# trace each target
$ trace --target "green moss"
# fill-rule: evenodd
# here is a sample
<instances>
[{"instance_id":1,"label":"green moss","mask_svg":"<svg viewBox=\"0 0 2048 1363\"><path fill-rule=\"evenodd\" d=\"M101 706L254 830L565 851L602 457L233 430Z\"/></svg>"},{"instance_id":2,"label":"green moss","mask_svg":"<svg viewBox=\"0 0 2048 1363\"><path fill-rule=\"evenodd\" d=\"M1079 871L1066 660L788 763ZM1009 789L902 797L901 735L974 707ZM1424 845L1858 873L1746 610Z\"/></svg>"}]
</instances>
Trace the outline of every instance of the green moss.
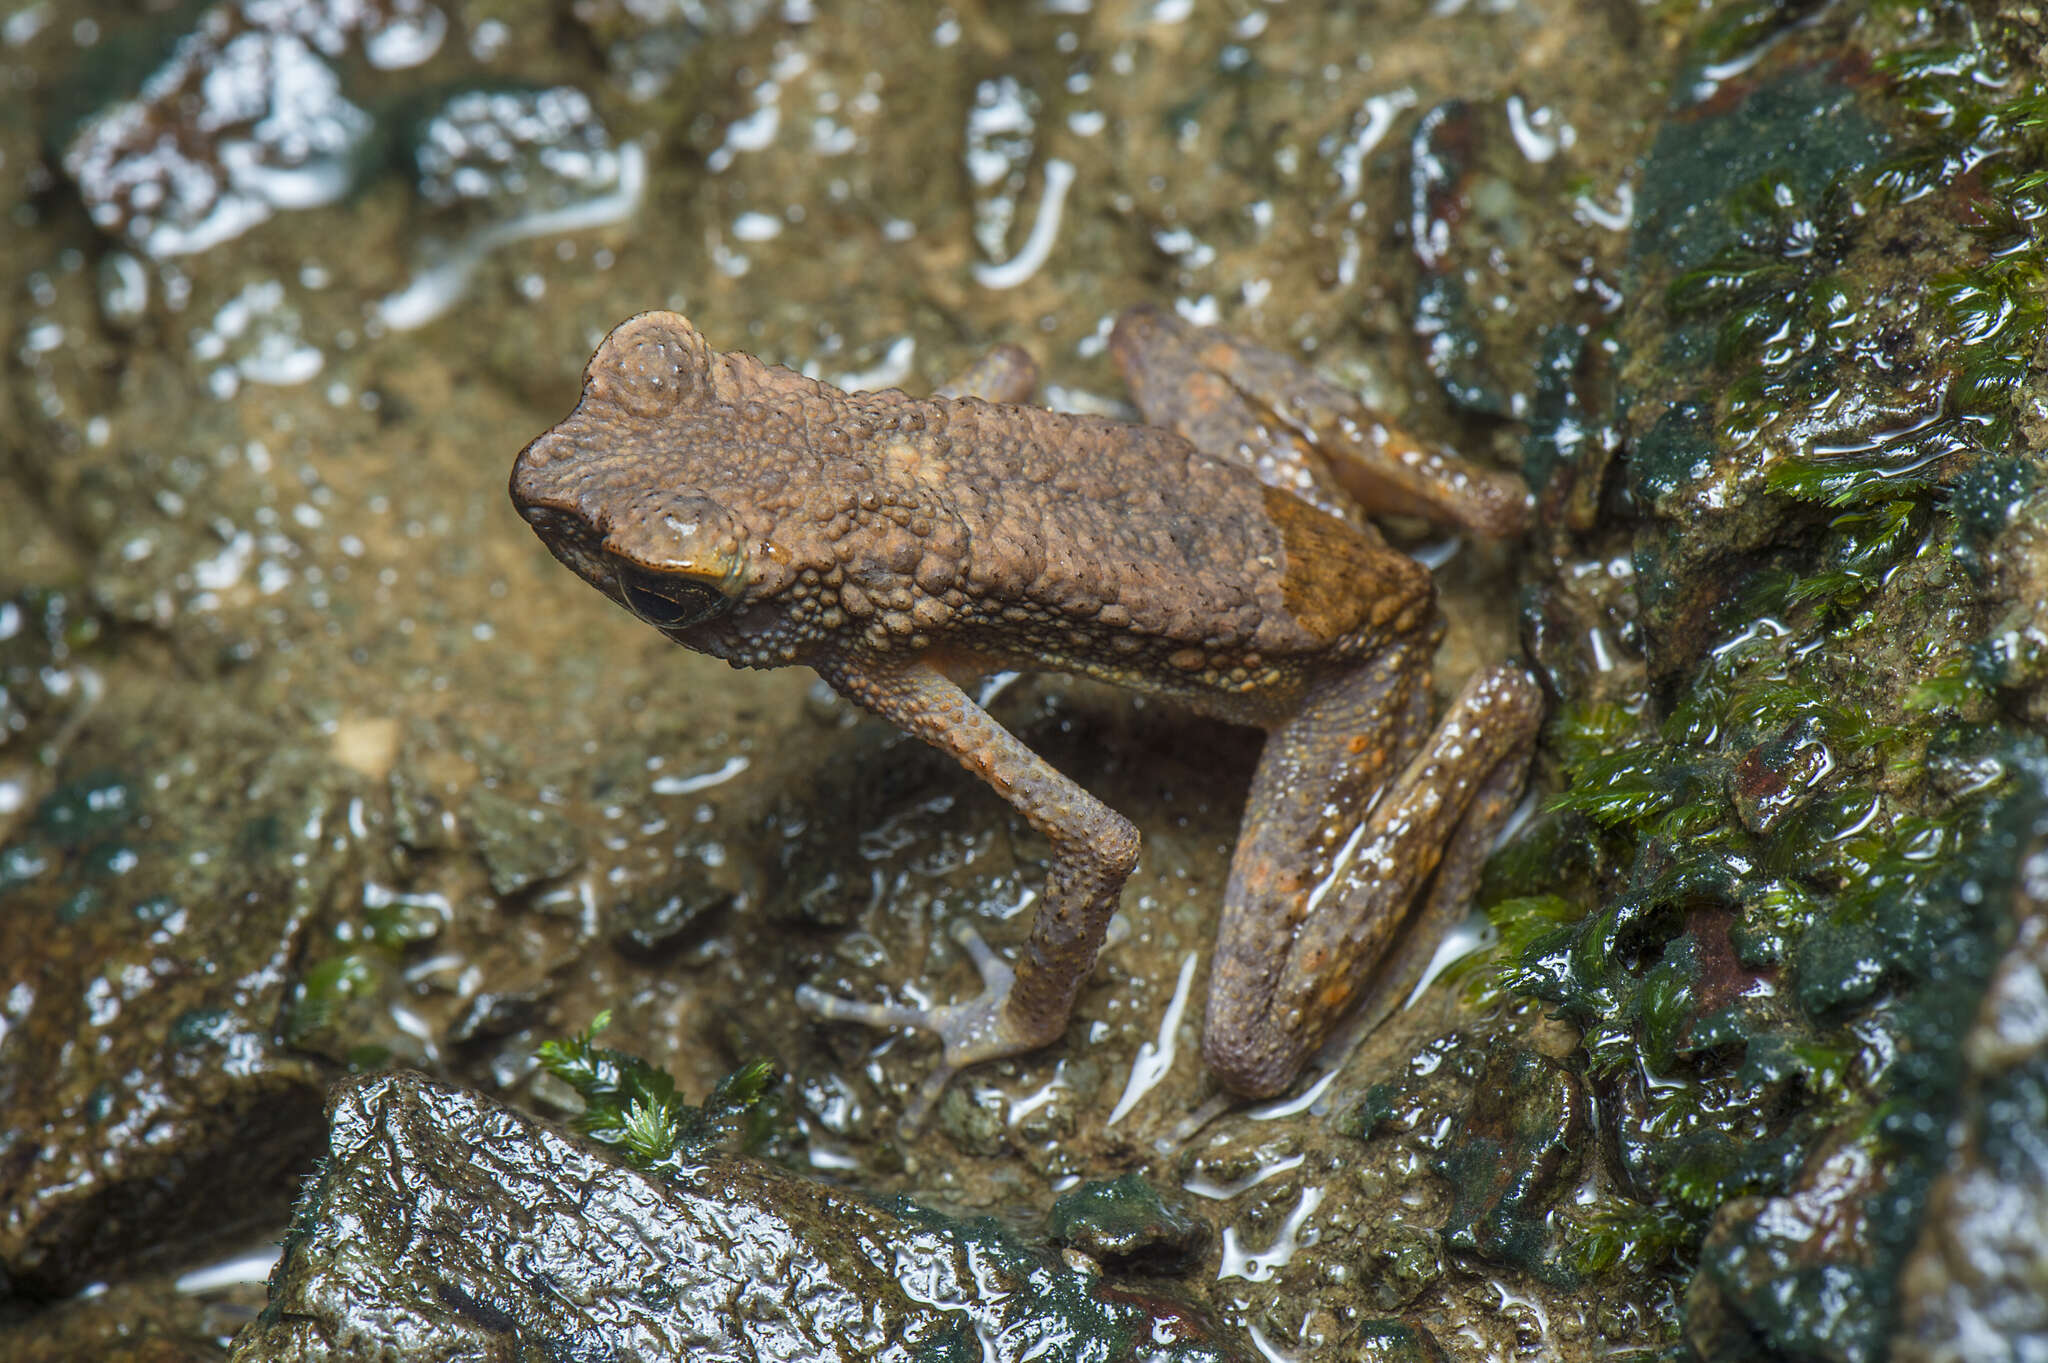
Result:
<instances>
[{"instance_id":1,"label":"green moss","mask_svg":"<svg viewBox=\"0 0 2048 1363\"><path fill-rule=\"evenodd\" d=\"M913 1356L913 1363L981 1363L982 1354L971 1327L963 1325L951 1331L937 1335L919 1347Z\"/></svg>"},{"instance_id":2,"label":"green moss","mask_svg":"<svg viewBox=\"0 0 2048 1363\"><path fill-rule=\"evenodd\" d=\"M574 1124L579 1131L618 1151L634 1166L648 1172L672 1176L692 1166L707 1148L729 1145L748 1152L767 1144L777 1113L762 1101L780 1077L771 1062L758 1059L722 1079L700 1107L683 1102L669 1073L636 1056L596 1045L595 1038L610 1022L610 1012L603 1012L583 1032L544 1044L534 1053L542 1068L575 1089L587 1105Z\"/></svg>"},{"instance_id":3,"label":"green moss","mask_svg":"<svg viewBox=\"0 0 2048 1363\"><path fill-rule=\"evenodd\" d=\"M2048 78L1983 48L1930 43L1944 24L1975 42L1966 22L1885 4L1785 32L1806 6L1749 1L1716 7L1694 34L1695 71L1776 40L1754 67L1661 128L1645 167L1630 261L1635 285L1661 303L1628 321L1618 418L1634 432L1627 466L1648 677L1643 694L1553 714L1545 735L1559 790L1534 832L1537 850L1500 857L1481 888L1501 945L1472 971L1479 999L1516 995L1545 1004L1581 1029L1581 1051L1566 1062L1591 1088L1614 1157L1593 1198L1548 1208L1558 1263L1580 1276L1660 1274L1721 1306L1688 1322L1688 1343L1707 1357L1840 1360L1880 1356L1901 1261L1918 1232L1928 1180L1943 1165L1964 1037L1995 951L2023 828L2048 805L2042 743L2002 725L1996 692L2048 678L2048 653L2005 621L1984 637L1984 586L1997 581L2012 527L2038 516L2039 461L2016 436L2021 398L2037 399L2048 308ZM1783 1240L1753 1202L1807 1191L1842 1150L1860 1152L1855 1233ZM1875 80L1840 59L1845 45L1875 52Z\"/></svg>"},{"instance_id":4,"label":"green moss","mask_svg":"<svg viewBox=\"0 0 2048 1363\"><path fill-rule=\"evenodd\" d=\"M1503 964L1523 961L1540 939L1557 936L1561 928L1578 921L1587 912L1584 905L1555 894L1493 900L1485 911L1500 936L1491 954L1474 953L1445 973L1454 981L1468 976L1467 1000L1477 1008L1495 1004L1520 981L1503 969Z\"/></svg>"},{"instance_id":5,"label":"green moss","mask_svg":"<svg viewBox=\"0 0 2048 1363\"><path fill-rule=\"evenodd\" d=\"M364 935L371 943L388 952L399 953L416 943L431 940L439 935L444 925L443 912L427 897L395 894L379 902L365 905L362 922Z\"/></svg>"},{"instance_id":6,"label":"green moss","mask_svg":"<svg viewBox=\"0 0 2048 1363\"><path fill-rule=\"evenodd\" d=\"M1559 1217L1569 1249L1566 1260L1583 1279L1614 1275L1640 1279L1680 1264L1694 1251L1698 1237L1696 1219L1673 1205L1646 1205L1623 1198L1601 1197Z\"/></svg>"},{"instance_id":7,"label":"green moss","mask_svg":"<svg viewBox=\"0 0 2048 1363\"><path fill-rule=\"evenodd\" d=\"M332 1022L344 1005L374 992L382 975L375 960L360 953L351 952L327 958L313 965L302 974L288 1011L284 1032L289 1044L301 1045Z\"/></svg>"},{"instance_id":8,"label":"green moss","mask_svg":"<svg viewBox=\"0 0 2048 1363\"><path fill-rule=\"evenodd\" d=\"M2014 74L1999 56L1984 49L1936 48L1890 54L1876 64L1891 79L1899 106L1921 135L1902 151L1873 167L1842 176L1832 188L1844 196L1887 198L1901 204L1941 194L1956 200L1978 258L1934 277L1924 294L1938 314L1922 369L1936 378L1936 404L1923 418L1828 452L1806 453L1771 472L1775 490L1843 505L1936 482L2000 452L2011 437L2015 398L2039 350L2048 303L2048 255L2036 226L2048 212L2048 175L2037 169L2048 150L2041 116L2048 103L2048 81Z\"/></svg>"},{"instance_id":9,"label":"green moss","mask_svg":"<svg viewBox=\"0 0 2048 1363\"><path fill-rule=\"evenodd\" d=\"M1931 517L1924 503L1896 498L1837 516L1828 524L1825 539L1810 571L1788 577L1782 599L1785 610L1814 602L1840 611L1859 603L1912 548L1918 537L1926 534Z\"/></svg>"},{"instance_id":10,"label":"green moss","mask_svg":"<svg viewBox=\"0 0 2048 1363\"><path fill-rule=\"evenodd\" d=\"M1437 1363L1449 1357L1441 1346L1420 1322L1402 1318L1362 1320L1347 1341L1347 1356L1361 1363Z\"/></svg>"},{"instance_id":11,"label":"green moss","mask_svg":"<svg viewBox=\"0 0 2048 1363\"><path fill-rule=\"evenodd\" d=\"M111 770L100 770L58 785L34 810L17 841L0 850L0 898L14 889L52 878L73 887L56 902L56 917L63 923L77 922L107 902L113 885L133 867L138 857L134 834L143 814L140 792L131 781ZM0 721L5 721L4 697L0 697Z\"/></svg>"},{"instance_id":12,"label":"green moss","mask_svg":"<svg viewBox=\"0 0 2048 1363\"><path fill-rule=\"evenodd\" d=\"M1861 223L1864 209L1845 187L1840 172L1810 200L1799 178L1774 165L1755 179L1735 189L1723 203L1736 239L1702 264L1679 274L1665 289L1666 310L1680 322L1705 321L1712 326L1714 362L1723 366L1756 354L1777 369L1841 342L1854 324L1857 298L1835 269Z\"/></svg>"},{"instance_id":13,"label":"green moss","mask_svg":"<svg viewBox=\"0 0 2048 1363\"><path fill-rule=\"evenodd\" d=\"M1903 678L1834 678L1823 660L1854 647L1872 625L1843 609L1876 585L1787 592L1787 621L1753 622L1726 639L1667 701L1661 719L1623 705L1556 715L1549 733L1567 784L1550 817L1587 820L1618 842L1605 879L1588 879L1588 863L1559 860L1548 883L1524 873L1488 910L1503 938L1482 986L1546 1002L1582 1029L1584 1067L1614 1128L1624 1188L1557 1213L1555 1263L1576 1274L1690 1272L1715 1212L1731 1198L1788 1193L1833 1132L1862 1122L1880 1140L1900 1226L1912 1224L1926 1171L1939 1165L1938 1139L1891 1128L1909 1110L1940 1113L1954 1075L1917 1057L1952 1054L1968 1021L1962 960L1994 937L1987 923L1958 922L1959 879L1996 863L1994 830L2021 794L2011 774L2021 760L1998 730L1917 728L1886 712L1886 693ZM1847 1317L1754 1308L1782 1357L1828 1355L1828 1331L1855 1333ZM1848 1267L1827 1282L1879 1311L1890 1278ZM1815 1285L1789 1271L1756 1287L1756 1302L1794 1295ZM1738 1234L1733 1250L1750 1276L1764 1249ZM1916 506L1893 521L1916 524L1939 509ZM1970 773L1969 780L1929 785L1929 772Z\"/></svg>"},{"instance_id":14,"label":"green moss","mask_svg":"<svg viewBox=\"0 0 2048 1363\"><path fill-rule=\"evenodd\" d=\"M1705 264L1723 250L1741 244L1737 224L1698 212L1701 205L1726 203L1773 174L1802 202L1813 203L1844 168L1879 162L1892 142L1892 134L1869 115L1852 89L1838 81L1826 63L1791 68L1746 91L1728 114L1669 118L1660 127L1649 157L1663 172L1646 178L1637 195L1638 215L1630 250L1638 266L1655 257L1681 273Z\"/></svg>"},{"instance_id":15,"label":"green moss","mask_svg":"<svg viewBox=\"0 0 2048 1363\"><path fill-rule=\"evenodd\" d=\"M1979 708L1990 689L1972 664L1972 659L1966 655L1954 658L1913 687L1903 699L1908 708L1919 711L1959 711Z\"/></svg>"}]
</instances>

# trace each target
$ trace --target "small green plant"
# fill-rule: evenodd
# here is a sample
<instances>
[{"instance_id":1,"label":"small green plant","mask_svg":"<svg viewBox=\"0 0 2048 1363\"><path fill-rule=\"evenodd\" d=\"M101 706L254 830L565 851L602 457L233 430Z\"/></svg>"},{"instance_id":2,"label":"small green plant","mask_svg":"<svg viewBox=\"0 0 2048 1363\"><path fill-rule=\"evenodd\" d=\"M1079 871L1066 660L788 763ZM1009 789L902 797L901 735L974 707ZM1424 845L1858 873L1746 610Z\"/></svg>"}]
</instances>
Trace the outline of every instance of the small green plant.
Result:
<instances>
[{"instance_id":1,"label":"small green plant","mask_svg":"<svg viewBox=\"0 0 2048 1363\"><path fill-rule=\"evenodd\" d=\"M684 1172L714 1147L733 1147L752 1153L769 1138L770 1115L761 1101L780 1077L771 1061L755 1060L721 1080L700 1107L682 1100L671 1075L637 1056L597 1045L594 1038L611 1023L608 1010L599 1013L583 1032L541 1044L535 1054L542 1068L574 1089L587 1105L573 1123L584 1135L621 1152L632 1165L651 1173L674 1175Z\"/></svg>"}]
</instances>

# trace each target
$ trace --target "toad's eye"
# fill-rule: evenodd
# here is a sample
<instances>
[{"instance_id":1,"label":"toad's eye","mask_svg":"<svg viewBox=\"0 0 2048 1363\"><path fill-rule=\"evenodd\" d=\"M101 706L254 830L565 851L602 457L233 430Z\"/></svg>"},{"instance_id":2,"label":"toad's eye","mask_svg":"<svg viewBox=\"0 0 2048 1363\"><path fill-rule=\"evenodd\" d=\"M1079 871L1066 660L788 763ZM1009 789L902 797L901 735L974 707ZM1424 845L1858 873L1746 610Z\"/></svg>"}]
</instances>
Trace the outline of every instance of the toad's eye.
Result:
<instances>
[{"instance_id":1,"label":"toad's eye","mask_svg":"<svg viewBox=\"0 0 2048 1363\"><path fill-rule=\"evenodd\" d=\"M614 565L615 577L625 602L634 613L650 624L663 629L680 629L699 622L728 608L733 602L715 584L687 576L657 574L620 563Z\"/></svg>"}]
</instances>

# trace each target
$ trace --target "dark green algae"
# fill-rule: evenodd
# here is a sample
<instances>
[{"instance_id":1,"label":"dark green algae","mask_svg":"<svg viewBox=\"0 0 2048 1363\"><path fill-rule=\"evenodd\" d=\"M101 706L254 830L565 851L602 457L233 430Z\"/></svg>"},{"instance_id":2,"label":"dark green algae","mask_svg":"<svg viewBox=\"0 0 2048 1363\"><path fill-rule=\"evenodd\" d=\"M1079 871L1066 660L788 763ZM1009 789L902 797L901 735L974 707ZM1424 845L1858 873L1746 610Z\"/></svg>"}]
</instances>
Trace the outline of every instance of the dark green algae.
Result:
<instances>
[{"instance_id":1,"label":"dark green algae","mask_svg":"<svg viewBox=\"0 0 2048 1363\"><path fill-rule=\"evenodd\" d=\"M1586 332L1554 334L1540 366L1528 465L1559 558L1627 549L1641 617L1609 621L1642 644L1641 668L1599 666L1568 650L1536 651L1561 702L1546 734L1557 792L1520 843L1495 858L1484 896L1503 941L1472 986L1479 999L1534 999L1581 1029L1581 1043L1556 1068L1595 1097L1603 1174L1517 1201L1568 1121L1533 1083L1507 1123L1468 1122L1434 1164L1454 1190L1445 1236L1481 1258L1563 1282L1663 1281L1683 1303L1674 1357L1881 1359L1901 1308L1896 1284L1948 1148L1964 1070L1960 1049L2006 935L2022 843L2048 807L2048 749L2024 723L2041 670L2026 629L1998 626L1989 606L2034 502L2041 453L2023 432L2022 397L2040 398L2048 85L1966 18L1881 6L1793 26L1805 10L1727 5L1700 28L1690 71L1768 42L1748 71L1681 88L1644 164L1629 268L1637 309L1619 326L1611 411L1592 405ZM1574 437L1605 420L1628 436L1628 457L1609 479L1603 442ZM1369 1133L1401 1106L1398 1086L1372 1095L1361 1115ZM1504 1062L1533 1074L1554 1063L1527 1053Z\"/></svg>"},{"instance_id":2,"label":"dark green algae","mask_svg":"<svg viewBox=\"0 0 2048 1363\"><path fill-rule=\"evenodd\" d=\"M1127 1269L1178 1272L1194 1267L1214 1235L1208 1222L1192 1210L1184 1196L1164 1192L1140 1175L1130 1172L1115 1179L1087 1181L1055 1200L1046 1227L1052 1241L1075 1246L1099 1260Z\"/></svg>"},{"instance_id":3,"label":"dark green algae","mask_svg":"<svg viewBox=\"0 0 2048 1363\"><path fill-rule=\"evenodd\" d=\"M1822 596L1845 602L1896 564L1930 527L1915 508L1980 464L1999 458L2013 437L2016 397L2041 333L2043 175L2039 166L2041 94L1987 46L1959 47L1878 9L1843 34L1820 30L1779 47L1745 82L1666 122L1650 153L1630 265L1637 308L1624 332L1627 360L1620 403L1633 434L1627 491L1664 529L1637 542L1638 587L1652 633L1705 641L1732 585L1751 578L1748 615ZM1800 534L1824 537L1825 573L1775 552ZM1660 669L1698 660L1696 653L1665 647Z\"/></svg>"}]
</instances>

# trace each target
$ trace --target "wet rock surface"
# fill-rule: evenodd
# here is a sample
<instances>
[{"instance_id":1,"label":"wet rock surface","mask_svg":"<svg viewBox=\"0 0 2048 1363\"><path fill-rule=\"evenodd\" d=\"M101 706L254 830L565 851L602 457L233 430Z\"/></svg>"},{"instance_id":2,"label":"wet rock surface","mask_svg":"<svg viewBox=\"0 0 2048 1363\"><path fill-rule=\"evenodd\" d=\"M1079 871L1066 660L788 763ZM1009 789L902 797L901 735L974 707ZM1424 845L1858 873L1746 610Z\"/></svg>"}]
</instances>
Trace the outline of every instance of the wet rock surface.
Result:
<instances>
[{"instance_id":1,"label":"wet rock surface","mask_svg":"<svg viewBox=\"0 0 2048 1363\"><path fill-rule=\"evenodd\" d=\"M1961 1138L1951 1160L1929 1190L1927 1216L1900 1278L1902 1306L1891 1354L1901 1360L1959 1360L1977 1357L2024 1357L2048 1344L2048 1111L2048 902L2042 826L2037 822L2019 848L2021 870L2012 889L2011 935L1963 1047L1969 1072L1959 1116Z\"/></svg>"},{"instance_id":2,"label":"wet rock surface","mask_svg":"<svg viewBox=\"0 0 2048 1363\"><path fill-rule=\"evenodd\" d=\"M403 1063L431 1074L346 1088L334 1131L402 1130L437 1197L475 1160L460 1134L490 1124L508 1169L567 1151L609 1189L655 1186L517 1112L576 1110L534 1050L612 1010L611 1043L664 1064L690 1094L763 1056L784 1076L782 1134L733 1186L869 1216L954 1254L953 1231L811 1181L818 1174L968 1214L1015 1213L1014 1260L1084 1274L1041 1246L1058 1195L1132 1172L1215 1227L1206 1248L1157 1222L1136 1241L1184 1253L1142 1318L1215 1319L1217 1350L1308 1359L1642 1355L1853 1359L2023 1345L2042 1287L2013 1266L2039 1201L2038 1051L2027 1042L2035 737L2044 706L2043 548L2042 25L2030 12L1722 4L1684 13L1580 6L786 5L114 5L46 0L0 22L6 420L0 429L0 1234L9 1335L218 1359L230 1326L142 1272L201 1264L251 1223L276 1229L321 1143L320 1097L337 1075ZM789 1004L798 984L874 998L958 995L973 978L947 926L973 920L1002 949L1020 940L1047 849L969 777L783 673L737 674L670 648L561 573L503 502L512 453L569 408L589 346L629 312L676 307L715 340L843 382L927 390L997 340L1030 348L1061 405L1117 410L1103 343L1117 309L1149 300L1297 351L1417 433L1531 477L1541 526L1520 546L1459 545L1436 571L1450 623L1438 690L1520 648L1553 697L1532 819L1495 860L1480 897L1500 940L1279 1103L1186 1124L1212 1094L1193 1044L1214 917L1257 738L1056 678L1020 681L991 700L998 718L1141 827L1147 843L1114 940L1060 1045L962 1078L918 1141L893 1126L930 1060L922 1042L816 1025ZM390 1291L484 1352L579 1322L533 1295L422 1297L423 1277ZM300 1254L293 1286L339 1323L343 1262ZM804 1339L793 1293L763 1307Z\"/></svg>"},{"instance_id":3,"label":"wet rock surface","mask_svg":"<svg viewBox=\"0 0 2048 1363\"><path fill-rule=\"evenodd\" d=\"M142 1276L110 1286L102 1293L79 1297L26 1315L0 1309L0 1350L15 1363L73 1363L86 1358L111 1363L216 1363L225 1353L234 1336L257 1317L267 1294L260 1276L232 1285L198 1285L175 1278Z\"/></svg>"},{"instance_id":4,"label":"wet rock surface","mask_svg":"<svg viewBox=\"0 0 2048 1363\"><path fill-rule=\"evenodd\" d=\"M965 1356L1002 1360L1027 1358L1225 1360L1246 1358L1193 1313L1028 1249L991 1219L959 1223L906 1202L879 1204L761 1162L705 1152L658 1179L621 1166L503 1106L408 1073L357 1079L336 1090L321 1177L302 1200L264 1319L240 1336L230 1359L275 1361L404 1356L880 1360Z\"/></svg>"},{"instance_id":5,"label":"wet rock surface","mask_svg":"<svg viewBox=\"0 0 2048 1363\"><path fill-rule=\"evenodd\" d=\"M321 829L350 798L344 783L267 749L258 736L239 726L221 740L247 754L241 768L143 784L132 776L148 767L147 747L97 751L104 765L55 787L35 808L6 853L5 912L0 914L0 990L8 1002L8 1027L0 1043L0 1268L10 1291L33 1299L62 1295L112 1274L176 1262L212 1239L272 1223L287 1187L315 1148L327 1070L315 1059L282 1046L276 1031L312 921L333 895L353 891L353 871ZM129 877L150 856L176 863L177 871L141 886ZM240 807L252 791L264 801L261 814Z\"/></svg>"},{"instance_id":6,"label":"wet rock surface","mask_svg":"<svg viewBox=\"0 0 2048 1363\"><path fill-rule=\"evenodd\" d=\"M1540 1275L1548 1269L1545 1219L1559 1192L1567 1186L1573 1163L1587 1147L1583 1083L1575 1073L1535 1051L1504 1048L1489 1055L1476 1077L1473 1094L1460 1129L1434 1169L1455 1188L1454 1203L1442 1231L1446 1247Z\"/></svg>"},{"instance_id":7,"label":"wet rock surface","mask_svg":"<svg viewBox=\"0 0 2048 1363\"><path fill-rule=\"evenodd\" d=\"M1046 1228L1052 1239L1127 1270L1134 1268L1163 1272L1183 1271L1200 1258L1214 1234L1209 1224L1184 1196L1165 1194L1135 1174L1116 1179L1086 1183L1055 1201Z\"/></svg>"}]
</instances>

